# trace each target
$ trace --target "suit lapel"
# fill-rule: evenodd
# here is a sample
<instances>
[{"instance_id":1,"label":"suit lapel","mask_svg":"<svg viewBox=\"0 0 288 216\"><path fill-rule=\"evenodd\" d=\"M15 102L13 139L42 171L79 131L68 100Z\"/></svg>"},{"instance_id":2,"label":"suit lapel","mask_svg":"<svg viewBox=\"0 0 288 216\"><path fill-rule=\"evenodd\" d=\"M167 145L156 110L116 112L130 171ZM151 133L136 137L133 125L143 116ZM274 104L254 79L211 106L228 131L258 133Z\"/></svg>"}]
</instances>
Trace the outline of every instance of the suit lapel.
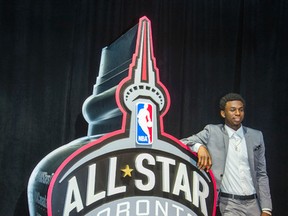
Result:
<instances>
[{"instance_id":1,"label":"suit lapel","mask_svg":"<svg viewBox=\"0 0 288 216\"><path fill-rule=\"evenodd\" d=\"M252 138L249 132L248 132L246 127L243 127L245 139L247 149L248 159L250 167L254 167L254 159L253 144L252 146L253 140L253 136Z\"/></svg>"},{"instance_id":2,"label":"suit lapel","mask_svg":"<svg viewBox=\"0 0 288 216\"><path fill-rule=\"evenodd\" d=\"M222 129L224 142L225 150L225 156L227 156L229 143L229 137L227 132L223 124ZM225 157L225 161L226 163L226 159Z\"/></svg>"}]
</instances>

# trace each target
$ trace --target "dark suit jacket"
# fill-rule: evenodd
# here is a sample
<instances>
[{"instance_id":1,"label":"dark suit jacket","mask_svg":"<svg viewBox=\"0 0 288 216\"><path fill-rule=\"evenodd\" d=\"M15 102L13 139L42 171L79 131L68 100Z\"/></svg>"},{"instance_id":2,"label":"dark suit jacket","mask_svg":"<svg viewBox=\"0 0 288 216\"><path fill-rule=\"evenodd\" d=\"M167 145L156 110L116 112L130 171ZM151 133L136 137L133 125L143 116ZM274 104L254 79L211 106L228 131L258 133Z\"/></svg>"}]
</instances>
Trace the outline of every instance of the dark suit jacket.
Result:
<instances>
[{"instance_id":1,"label":"dark suit jacket","mask_svg":"<svg viewBox=\"0 0 288 216\"><path fill-rule=\"evenodd\" d=\"M251 174L261 208L268 208L272 210L272 205L269 185L269 181L266 170L265 149L264 143L263 136L261 131L256 130L243 126L244 134L246 142L248 154L248 158L250 167ZM227 133L223 124L218 125L208 125L201 131L197 134L181 140L183 142L189 146L192 146L196 143L200 143L206 145L211 155L212 159L212 170L216 180L217 188L217 192L219 190L223 176L225 172L225 168L227 152L228 151L229 139L228 133Z\"/></svg>"}]
</instances>

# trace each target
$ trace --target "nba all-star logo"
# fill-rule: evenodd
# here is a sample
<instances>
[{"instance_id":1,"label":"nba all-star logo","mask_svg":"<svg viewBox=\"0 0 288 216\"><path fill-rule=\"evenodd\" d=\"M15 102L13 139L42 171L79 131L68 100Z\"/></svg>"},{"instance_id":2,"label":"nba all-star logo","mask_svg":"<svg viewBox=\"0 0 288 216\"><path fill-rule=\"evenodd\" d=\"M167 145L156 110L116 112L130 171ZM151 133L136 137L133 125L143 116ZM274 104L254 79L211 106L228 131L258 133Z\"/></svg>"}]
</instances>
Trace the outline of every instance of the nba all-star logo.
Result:
<instances>
[{"instance_id":1,"label":"nba all-star logo","mask_svg":"<svg viewBox=\"0 0 288 216\"><path fill-rule=\"evenodd\" d=\"M47 211L49 216L70 216L74 215L101 216L182 216L215 215L215 201L214 180L212 173L207 173L199 170L196 165L197 157L184 146L179 140L164 132L163 118L170 106L170 100L168 91L160 81L153 52L151 25L150 20L143 16L139 21L136 48L129 70L128 76L121 81L117 88L115 98L119 108L123 114L122 128L106 135L80 148L66 159L57 170L53 176L48 190L47 203Z\"/></svg>"}]
</instances>

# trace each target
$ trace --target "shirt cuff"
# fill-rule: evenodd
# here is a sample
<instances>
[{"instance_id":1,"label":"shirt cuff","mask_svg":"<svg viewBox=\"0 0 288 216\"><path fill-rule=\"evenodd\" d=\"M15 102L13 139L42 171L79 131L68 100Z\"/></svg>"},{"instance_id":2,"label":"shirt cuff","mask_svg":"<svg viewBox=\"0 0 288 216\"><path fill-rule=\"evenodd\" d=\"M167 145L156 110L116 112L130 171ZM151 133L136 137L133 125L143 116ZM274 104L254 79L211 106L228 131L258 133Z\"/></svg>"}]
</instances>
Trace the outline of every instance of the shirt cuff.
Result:
<instances>
[{"instance_id":1,"label":"shirt cuff","mask_svg":"<svg viewBox=\"0 0 288 216\"><path fill-rule=\"evenodd\" d=\"M262 212L268 213L266 214L272 215L272 210L268 208L264 208L263 207Z\"/></svg>"},{"instance_id":2,"label":"shirt cuff","mask_svg":"<svg viewBox=\"0 0 288 216\"><path fill-rule=\"evenodd\" d=\"M199 143L196 143L190 147L192 151L196 152L197 153L200 147L201 146L203 145Z\"/></svg>"}]
</instances>

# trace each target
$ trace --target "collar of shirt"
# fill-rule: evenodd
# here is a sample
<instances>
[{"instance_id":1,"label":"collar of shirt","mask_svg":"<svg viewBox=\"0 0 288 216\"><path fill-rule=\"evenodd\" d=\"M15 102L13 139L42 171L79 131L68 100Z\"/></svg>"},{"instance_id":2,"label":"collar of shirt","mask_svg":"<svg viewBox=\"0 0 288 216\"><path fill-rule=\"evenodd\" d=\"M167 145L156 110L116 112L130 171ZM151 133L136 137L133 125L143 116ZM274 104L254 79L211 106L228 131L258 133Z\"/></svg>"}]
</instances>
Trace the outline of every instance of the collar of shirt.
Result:
<instances>
[{"instance_id":1,"label":"collar of shirt","mask_svg":"<svg viewBox=\"0 0 288 216\"><path fill-rule=\"evenodd\" d=\"M229 138L231 138L235 132L240 138L242 138L244 137L244 133L242 125L240 127L237 131L234 130L225 124L224 126L226 131L227 131Z\"/></svg>"}]
</instances>

